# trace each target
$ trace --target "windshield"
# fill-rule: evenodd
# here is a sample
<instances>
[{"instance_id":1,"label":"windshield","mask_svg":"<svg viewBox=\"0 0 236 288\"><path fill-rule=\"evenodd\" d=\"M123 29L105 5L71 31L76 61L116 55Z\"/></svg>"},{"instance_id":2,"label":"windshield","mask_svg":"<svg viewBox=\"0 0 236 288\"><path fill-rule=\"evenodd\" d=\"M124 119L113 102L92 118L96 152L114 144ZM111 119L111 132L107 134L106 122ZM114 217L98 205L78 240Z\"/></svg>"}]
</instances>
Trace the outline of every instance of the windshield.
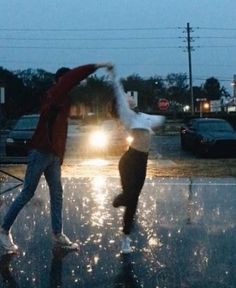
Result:
<instances>
[{"instance_id":1,"label":"windshield","mask_svg":"<svg viewBox=\"0 0 236 288\"><path fill-rule=\"evenodd\" d=\"M20 119L19 119L14 128L14 130L35 130L36 127L39 120L39 117L37 116L33 116L31 117L24 117Z\"/></svg>"},{"instance_id":2,"label":"windshield","mask_svg":"<svg viewBox=\"0 0 236 288\"><path fill-rule=\"evenodd\" d=\"M222 121L211 121L207 122L203 122L198 124L198 126L199 130L208 131L217 131L232 132L233 130L233 129L229 123Z\"/></svg>"}]
</instances>

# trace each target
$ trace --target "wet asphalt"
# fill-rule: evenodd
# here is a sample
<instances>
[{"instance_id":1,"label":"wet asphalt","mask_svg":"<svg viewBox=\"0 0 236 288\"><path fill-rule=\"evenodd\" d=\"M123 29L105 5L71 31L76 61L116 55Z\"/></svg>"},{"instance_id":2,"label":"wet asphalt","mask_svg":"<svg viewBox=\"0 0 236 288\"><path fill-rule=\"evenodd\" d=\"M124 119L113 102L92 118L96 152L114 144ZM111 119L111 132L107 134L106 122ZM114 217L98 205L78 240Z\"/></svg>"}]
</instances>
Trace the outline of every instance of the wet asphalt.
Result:
<instances>
[{"instance_id":1,"label":"wet asphalt","mask_svg":"<svg viewBox=\"0 0 236 288\"><path fill-rule=\"evenodd\" d=\"M120 182L117 167L118 157L98 161L86 156L81 160L81 151L73 144L74 138L69 144L63 176L64 202L64 232L73 240L79 242L80 250L71 252L53 248L51 238L50 205L47 184L42 176L34 197L20 213L12 229L14 239L21 249L17 255L8 254L1 248L0 253L0 287L11 287L44 288L48 287L113 288L123 287L166 288L206 288L236 287L236 177L217 178L199 177L155 177L150 168L139 202L134 228L131 235L133 251L130 255L121 255L120 248L123 208L115 209L111 204L115 195L121 191ZM191 159L192 155L180 150L178 134L171 137L161 136L153 139L150 156L149 167L156 167L156 165L172 165L175 158L183 157ZM22 181L1 172L0 195L0 222L11 203L22 188Z\"/></svg>"},{"instance_id":2,"label":"wet asphalt","mask_svg":"<svg viewBox=\"0 0 236 288\"><path fill-rule=\"evenodd\" d=\"M228 177L224 178L169 178L147 177L140 199L135 222L135 226L131 235L133 251L130 255L121 255L120 250L121 231L123 208L117 209L113 208L111 204L113 197L120 192L120 184L118 175L91 173L91 177L81 177L69 176L63 177L64 197L64 232L73 240L79 243L81 249L77 252L70 252L53 249L51 239L50 206L47 186L44 178L42 177L35 196L27 206L22 210L13 227L12 231L15 241L21 248L19 255L7 255L1 249L0 266L0 287L87 287L102 287L106 288L131 287L160 288L169 287L235 287L236 279L236 229L235 225L236 215L236 179ZM1 195L0 220L15 197L20 191L21 186ZM1 184L2 191L12 187L20 181L7 176ZM95 163L92 169L97 170Z\"/></svg>"}]
</instances>

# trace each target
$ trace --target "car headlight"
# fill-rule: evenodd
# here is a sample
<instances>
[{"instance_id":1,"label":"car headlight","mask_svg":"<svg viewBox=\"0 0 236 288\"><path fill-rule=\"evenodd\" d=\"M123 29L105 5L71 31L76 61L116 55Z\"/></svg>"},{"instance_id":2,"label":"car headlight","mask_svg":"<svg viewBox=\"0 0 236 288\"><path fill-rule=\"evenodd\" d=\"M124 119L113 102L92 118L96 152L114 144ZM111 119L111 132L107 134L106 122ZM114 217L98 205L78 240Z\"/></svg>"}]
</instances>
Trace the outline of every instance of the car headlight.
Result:
<instances>
[{"instance_id":1,"label":"car headlight","mask_svg":"<svg viewBox=\"0 0 236 288\"><path fill-rule=\"evenodd\" d=\"M132 136L128 136L126 139L126 140L129 146L133 141L133 137Z\"/></svg>"},{"instance_id":2,"label":"car headlight","mask_svg":"<svg viewBox=\"0 0 236 288\"><path fill-rule=\"evenodd\" d=\"M108 144L108 136L105 132L101 131L95 131L97 132L93 132L90 136L90 140L89 138L90 144L91 146L97 148L105 148Z\"/></svg>"}]
</instances>

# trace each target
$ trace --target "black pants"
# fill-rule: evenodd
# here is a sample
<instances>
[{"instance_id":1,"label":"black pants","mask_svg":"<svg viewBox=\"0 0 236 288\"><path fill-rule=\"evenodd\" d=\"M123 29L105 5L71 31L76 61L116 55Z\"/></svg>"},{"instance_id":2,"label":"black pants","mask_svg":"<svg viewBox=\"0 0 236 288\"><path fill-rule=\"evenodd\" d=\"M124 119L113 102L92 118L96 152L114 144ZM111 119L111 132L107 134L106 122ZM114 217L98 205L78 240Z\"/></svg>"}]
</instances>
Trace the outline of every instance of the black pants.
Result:
<instances>
[{"instance_id":1,"label":"black pants","mask_svg":"<svg viewBox=\"0 0 236 288\"><path fill-rule=\"evenodd\" d=\"M124 234L129 234L132 228L133 223L133 219L137 208L138 200L140 194L146 177L147 162L148 158L148 153L141 152L132 148L128 148L130 149L124 153L121 158L119 162L119 170L123 192L126 204L125 212L123 219L123 230Z\"/></svg>"}]
</instances>

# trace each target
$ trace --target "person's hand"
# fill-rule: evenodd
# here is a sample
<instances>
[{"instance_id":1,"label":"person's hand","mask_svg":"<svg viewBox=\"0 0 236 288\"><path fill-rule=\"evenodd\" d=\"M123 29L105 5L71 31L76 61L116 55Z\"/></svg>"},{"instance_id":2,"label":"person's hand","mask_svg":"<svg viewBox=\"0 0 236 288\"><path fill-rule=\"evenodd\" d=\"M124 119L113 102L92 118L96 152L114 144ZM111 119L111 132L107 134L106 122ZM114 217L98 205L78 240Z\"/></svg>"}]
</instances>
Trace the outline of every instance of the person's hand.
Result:
<instances>
[{"instance_id":1,"label":"person's hand","mask_svg":"<svg viewBox=\"0 0 236 288\"><path fill-rule=\"evenodd\" d=\"M112 79L115 79L116 78L116 74L115 67L113 66L111 67L107 67L107 71L109 75L110 75Z\"/></svg>"},{"instance_id":2,"label":"person's hand","mask_svg":"<svg viewBox=\"0 0 236 288\"><path fill-rule=\"evenodd\" d=\"M108 71L113 71L114 69L114 65L111 63L107 63L108 65L106 67Z\"/></svg>"},{"instance_id":3,"label":"person's hand","mask_svg":"<svg viewBox=\"0 0 236 288\"><path fill-rule=\"evenodd\" d=\"M112 70L113 68L113 64L110 62L107 62L103 63L98 63L96 64L96 68L107 68L107 70Z\"/></svg>"}]
</instances>

